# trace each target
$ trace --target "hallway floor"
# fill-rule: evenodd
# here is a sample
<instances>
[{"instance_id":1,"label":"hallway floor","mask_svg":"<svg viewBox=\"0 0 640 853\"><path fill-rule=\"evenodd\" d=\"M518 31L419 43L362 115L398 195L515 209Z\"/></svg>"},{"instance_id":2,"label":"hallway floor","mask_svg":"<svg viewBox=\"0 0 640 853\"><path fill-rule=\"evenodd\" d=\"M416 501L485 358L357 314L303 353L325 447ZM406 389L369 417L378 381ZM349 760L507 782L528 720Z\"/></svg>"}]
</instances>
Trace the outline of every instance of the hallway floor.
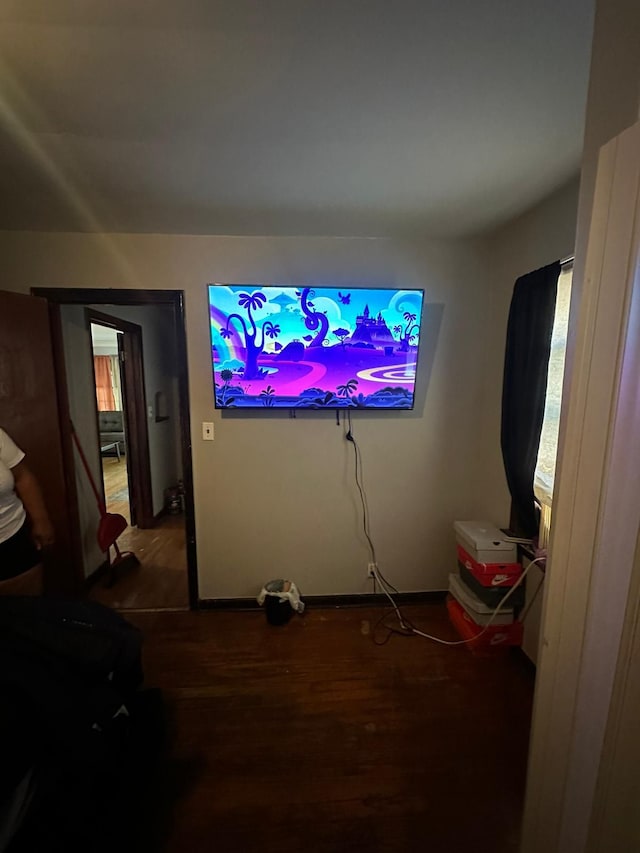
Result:
<instances>
[{"instance_id":1,"label":"hallway floor","mask_svg":"<svg viewBox=\"0 0 640 853\"><path fill-rule=\"evenodd\" d=\"M188 588L186 564L186 542L183 516L164 516L154 528L145 530L129 527L118 540L121 551L132 550L140 561L140 565L119 573L116 583L110 588L106 587L107 577L100 578L90 589L88 598L119 610L142 609L180 609L188 607Z\"/></svg>"},{"instance_id":2,"label":"hallway floor","mask_svg":"<svg viewBox=\"0 0 640 853\"><path fill-rule=\"evenodd\" d=\"M145 633L145 674L147 685L162 687L175 731L171 759L159 783L160 801L153 795L153 831L165 841L167 853L217 851L221 853L340 853L345 850L366 853L443 853L467 850L477 853L515 853L518 849L534 676L521 654L508 652L491 659L474 657L465 647L443 647L418 638L392 637L384 647L373 644L371 630L382 611L378 608L313 609L280 628L269 627L261 611L136 614L130 617ZM442 603L405 608L418 626L455 640Z\"/></svg>"},{"instance_id":3,"label":"hallway floor","mask_svg":"<svg viewBox=\"0 0 640 853\"><path fill-rule=\"evenodd\" d=\"M118 574L117 582L110 589L106 585L107 577L100 578L90 589L88 598L120 610L143 609L186 609L188 605L188 589L184 515L163 516L155 527L144 530L129 526L117 541L121 551L133 550L141 564ZM115 458L103 458L103 467L108 511L123 514L128 520L129 512L125 459L120 462Z\"/></svg>"},{"instance_id":4,"label":"hallway floor","mask_svg":"<svg viewBox=\"0 0 640 853\"><path fill-rule=\"evenodd\" d=\"M103 479L105 491L105 499L108 512L122 515L130 522L129 500L126 457L123 453L119 460L114 456L102 456L102 463Z\"/></svg>"}]
</instances>

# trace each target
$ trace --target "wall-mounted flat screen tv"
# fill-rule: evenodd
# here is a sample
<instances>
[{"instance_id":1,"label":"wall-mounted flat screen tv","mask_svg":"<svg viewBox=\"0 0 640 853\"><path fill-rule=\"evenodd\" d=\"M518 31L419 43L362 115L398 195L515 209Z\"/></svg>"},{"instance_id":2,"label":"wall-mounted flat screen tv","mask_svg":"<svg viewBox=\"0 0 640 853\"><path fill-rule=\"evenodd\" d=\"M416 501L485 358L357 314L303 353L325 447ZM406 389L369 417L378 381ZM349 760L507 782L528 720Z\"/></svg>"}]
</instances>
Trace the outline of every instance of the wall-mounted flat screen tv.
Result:
<instances>
[{"instance_id":1,"label":"wall-mounted flat screen tv","mask_svg":"<svg viewBox=\"0 0 640 853\"><path fill-rule=\"evenodd\" d=\"M225 284L211 284L208 289L215 402L216 408L362 409L413 409L424 291L416 289L276 286Z\"/></svg>"}]
</instances>

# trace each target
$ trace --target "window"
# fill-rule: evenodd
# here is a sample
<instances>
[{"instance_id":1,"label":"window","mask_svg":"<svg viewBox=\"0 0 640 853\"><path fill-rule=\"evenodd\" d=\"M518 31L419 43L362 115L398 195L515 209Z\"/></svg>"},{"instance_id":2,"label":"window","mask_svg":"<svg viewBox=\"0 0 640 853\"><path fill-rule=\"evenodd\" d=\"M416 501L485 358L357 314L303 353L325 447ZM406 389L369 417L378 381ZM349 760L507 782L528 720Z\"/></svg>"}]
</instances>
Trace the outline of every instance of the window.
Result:
<instances>
[{"instance_id":1,"label":"window","mask_svg":"<svg viewBox=\"0 0 640 853\"><path fill-rule=\"evenodd\" d=\"M542 508L540 544L546 547L553 494L559 427L570 304L573 265L563 267L558 280L557 293L547 378L547 386L543 424L538 452L534 481L534 493Z\"/></svg>"}]
</instances>

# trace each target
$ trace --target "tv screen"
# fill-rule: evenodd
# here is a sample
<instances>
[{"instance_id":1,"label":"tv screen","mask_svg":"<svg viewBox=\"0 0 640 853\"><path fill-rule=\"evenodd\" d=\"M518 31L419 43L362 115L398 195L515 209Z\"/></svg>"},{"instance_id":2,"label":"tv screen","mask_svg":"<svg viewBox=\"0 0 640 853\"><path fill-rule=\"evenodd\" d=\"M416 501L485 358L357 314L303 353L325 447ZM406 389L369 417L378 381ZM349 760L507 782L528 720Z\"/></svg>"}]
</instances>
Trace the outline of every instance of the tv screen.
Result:
<instances>
[{"instance_id":1,"label":"tv screen","mask_svg":"<svg viewBox=\"0 0 640 853\"><path fill-rule=\"evenodd\" d=\"M209 304L215 400L216 407L226 409L275 407L297 409L409 409L413 406L424 291L416 289L314 287L214 284L209 286Z\"/></svg>"}]
</instances>

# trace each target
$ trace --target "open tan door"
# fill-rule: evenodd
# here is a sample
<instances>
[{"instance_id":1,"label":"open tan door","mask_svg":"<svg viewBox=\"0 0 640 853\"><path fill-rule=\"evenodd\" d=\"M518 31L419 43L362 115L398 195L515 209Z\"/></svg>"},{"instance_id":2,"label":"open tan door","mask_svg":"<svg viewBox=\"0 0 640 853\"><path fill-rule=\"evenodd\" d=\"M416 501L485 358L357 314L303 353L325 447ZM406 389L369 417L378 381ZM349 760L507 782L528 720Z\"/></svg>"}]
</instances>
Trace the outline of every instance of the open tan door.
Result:
<instances>
[{"instance_id":1,"label":"open tan door","mask_svg":"<svg viewBox=\"0 0 640 853\"><path fill-rule=\"evenodd\" d=\"M59 404L53 364L54 357L50 330L49 307L45 299L0 290L0 425L25 452L28 464L39 480L56 532L56 544L45 556L45 589L47 593L73 595L80 587L74 555L69 495L64 469Z\"/></svg>"},{"instance_id":2,"label":"open tan door","mask_svg":"<svg viewBox=\"0 0 640 853\"><path fill-rule=\"evenodd\" d=\"M640 121L601 148L577 323L575 353L566 406L564 447L559 457L539 656L521 853L630 853L639 850L640 826L636 799L613 804L620 794L612 781L630 778L623 761L632 756L631 744L615 738L630 735L615 717L624 711L624 691L638 688L627 675L630 666L637 666L632 638L638 618L633 577L640 518L640 243ZM611 822L625 819L631 823L616 826L616 840L612 841ZM637 724L633 731L637 756Z\"/></svg>"}]
</instances>

